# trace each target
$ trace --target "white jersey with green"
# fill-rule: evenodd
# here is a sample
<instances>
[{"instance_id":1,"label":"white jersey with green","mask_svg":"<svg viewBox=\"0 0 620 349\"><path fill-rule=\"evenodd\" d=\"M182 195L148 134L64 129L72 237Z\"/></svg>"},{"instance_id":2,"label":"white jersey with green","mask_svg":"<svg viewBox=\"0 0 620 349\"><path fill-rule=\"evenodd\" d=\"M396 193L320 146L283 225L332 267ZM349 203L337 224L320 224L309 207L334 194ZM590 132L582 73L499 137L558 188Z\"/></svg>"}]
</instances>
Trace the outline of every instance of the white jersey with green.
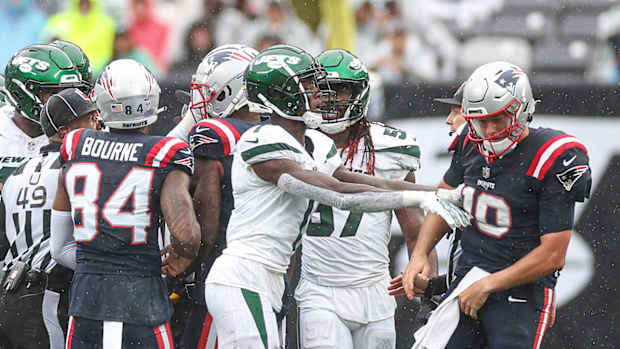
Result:
<instances>
[{"instance_id":1,"label":"white jersey with green","mask_svg":"<svg viewBox=\"0 0 620 349\"><path fill-rule=\"evenodd\" d=\"M268 124L261 124L249 129L243 134L238 142L232 166L231 175L235 205L227 229L227 247L213 265L206 282L238 287L264 294L269 297L271 303L277 311L281 305L281 298L284 287L282 275L286 272L293 251L300 242L310 215L316 205L308 199L285 192L274 184L264 180L257 176L251 166L258 163L276 159L286 159L293 160L306 170L320 171L331 175L341 163L332 140L319 132L310 130L306 132L306 146L311 149L311 154L290 134L280 126Z\"/></svg>"},{"instance_id":2,"label":"white jersey with green","mask_svg":"<svg viewBox=\"0 0 620 349\"><path fill-rule=\"evenodd\" d=\"M44 135L32 138L22 131L14 122L12 118L15 111L14 107L7 105L0 106L0 183L4 183L8 176L19 166L29 159L34 157L39 156L39 149L43 146L49 143L48 138Z\"/></svg>"},{"instance_id":3,"label":"white jersey with green","mask_svg":"<svg viewBox=\"0 0 620 349\"><path fill-rule=\"evenodd\" d=\"M392 216L392 211L368 213L345 211L320 204L318 208L311 216L307 231L303 238L302 277L318 285L338 287L360 287L369 286L385 278L388 273L389 259L388 245L391 235L390 231ZM411 172L419 168L420 151L416 140L403 131L391 128L378 123L372 123L370 131L375 150L375 176L386 179L402 180ZM368 154L364 154L365 146L362 138L359 143L357 152L351 163L344 164L348 154L346 149L341 155L343 163L350 171L367 173Z\"/></svg>"}]
</instances>

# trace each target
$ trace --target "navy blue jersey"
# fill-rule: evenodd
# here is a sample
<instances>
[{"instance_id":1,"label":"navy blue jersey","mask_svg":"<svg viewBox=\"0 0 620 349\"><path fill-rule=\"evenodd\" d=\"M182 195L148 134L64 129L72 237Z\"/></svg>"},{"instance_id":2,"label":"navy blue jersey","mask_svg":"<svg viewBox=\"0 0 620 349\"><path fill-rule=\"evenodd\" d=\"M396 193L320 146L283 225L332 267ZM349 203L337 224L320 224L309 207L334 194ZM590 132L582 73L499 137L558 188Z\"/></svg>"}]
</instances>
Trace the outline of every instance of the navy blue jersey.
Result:
<instances>
[{"instance_id":1,"label":"navy blue jersey","mask_svg":"<svg viewBox=\"0 0 620 349\"><path fill-rule=\"evenodd\" d=\"M189 137L190 144L193 152L196 157L215 160L219 160L222 164L224 169L224 175L221 181L221 204L218 235L215 250L214 257L218 256L225 247L226 243L226 230L234 204L232 191L231 174L231 167L236 144L242 134L255 124L232 118L223 119L217 118L212 119L204 120L197 123L190 132Z\"/></svg>"},{"instance_id":2,"label":"navy blue jersey","mask_svg":"<svg viewBox=\"0 0 620 349\"><path fill-rule=\"evenodd\" d=\"M542 128L530 128L530 134L520 142L516 148L490 164L476 149L468 137L467 128L452 146L455 152L450 167L444 176L444 181L453 188L464 182L466 186L463 191L464 207L474 218L474 223L463 231L461 242L463 251L460 257L457 273L462 274L475 265L491 273L501 270L513 264L540 244L540 237L545 234L572 229L575 202L582 202L590 195L591 177L586 148L577 138L552 129ZM539 280L544 286L554 287L557 280L556 272Z\"/></svg>"},{"instance_id":3,"label":"navy blue jersey","mask_svg":"<svg viewBox=\"0 0 620 349\"><path fill-rule=\"evenodd\" d=\"M182 170L191 175L193 171L193 156L188 144L173 137L157 137L134 133L107 133L90 130L80 129L71 132L65 137L61 150L61 158L66 163L63 172L65 186L71 202L74 225L74 237L77 243L76 260L77 264L73 287L70 313L74 315L99 320L121 321L144 325L156 325L168 321L172 311L168 300L166 286L161 276L161 260L158 242L158 231L163 220L160 204L160 192L166 175L174 170Z\"/></svg>"}]
</instances>

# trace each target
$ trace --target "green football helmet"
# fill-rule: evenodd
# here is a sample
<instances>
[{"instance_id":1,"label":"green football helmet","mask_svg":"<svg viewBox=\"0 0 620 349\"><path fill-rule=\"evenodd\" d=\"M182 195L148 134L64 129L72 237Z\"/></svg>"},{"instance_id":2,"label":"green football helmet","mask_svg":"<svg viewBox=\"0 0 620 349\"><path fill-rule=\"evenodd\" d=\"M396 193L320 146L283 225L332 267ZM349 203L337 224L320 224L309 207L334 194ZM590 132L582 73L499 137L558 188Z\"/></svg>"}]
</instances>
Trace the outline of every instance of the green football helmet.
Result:
<instances>
[{"instance_id":1,"label":"green football helmet","mask_svg":"<svg viewBox=\"0 0 620 349\"><path fill-rule=\"evenodd\" d=\"M327 70L327 88L334 90L329 96L337 96L327 100L323 109L328 109L331 115L337 114L335 118L324 119L320 127L321 130L329 134L335 134L343 131L360 120L367 114L369 98L369 76L367 68L358 57L343 49L331 49L323 52L317 57L317 61ZM342 95L346 93L350 97L338 97L338 94Z\"/></svg>"},{"instance_id":2,"label":"green football helmet","mask_svg":"<svg viewBox=\"0 0 620 349\"><path fill-rule=\"evenodd\" d=\"M54 93L69 87L81 87L80 75L76 67L68 56L59 48L48 45L31 45L20 50L15 53L5 68L5 84L6 96L10 104L14 106L19 113L30 120L38 123L40 113L44 105L42 95Z\"/></svg>"},{"instance_id":3,"label":"green football helmet","mask_svg":"<svg viewBox=\"0 0 620 349\"><path fill-rule=\"evenodd\" d=\"M322 116L320 111L312 110L310 102L311 95L317 94L317 90L308 91L301 82L311 83L318 88L319 81L325 78L326 73L310 54L299 48L288 45L276 45L262 51L253 59L244 73L244 80L246 85L250 110L254 112L265 113L273 113L287 119L299 121L303 121L308 128L316 128L322 123Z\"/></svg>"},{"instance_id":4,"label":"green football helmet","mask_svg":"<svg viewBox=\"0 0 620 349\"><path fill-rule=\"evenodd\" d=\"M87 94L93 86L92 79L93 72L92 71L92 67L88 58L81 48L74 43L62 40L55 40L49 45L57 47L67 54L80 73L82 82L85 86L81 89Z\"/></svg>"}]
</instances>

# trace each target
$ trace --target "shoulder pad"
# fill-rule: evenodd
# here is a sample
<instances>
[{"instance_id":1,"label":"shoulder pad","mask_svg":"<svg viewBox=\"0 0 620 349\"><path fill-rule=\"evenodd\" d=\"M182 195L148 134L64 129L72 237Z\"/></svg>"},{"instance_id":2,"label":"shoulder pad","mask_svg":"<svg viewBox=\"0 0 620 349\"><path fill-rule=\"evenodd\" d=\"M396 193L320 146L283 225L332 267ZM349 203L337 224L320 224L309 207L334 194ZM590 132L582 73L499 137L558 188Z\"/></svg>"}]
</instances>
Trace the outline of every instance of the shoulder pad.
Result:
<instances>
[{"instance_id":1,"label":"shoulder pad","mask_svg":"<svg viewBox=\"0 0 620 349\"><path fill-rule=\"evenodd\" d=\"M217 159L222 158L234 153L237 143L241 136L238 130L231 124L221 119L210 119L198 122L191 130L188 137L192 150L196 156Z\"/></svg>"},{"instance_id":2,"label":"shoulder pad","mask_svg":"<svg viewBox=\"0 0 620 349\"><path fill-rule=\"evenodd\" d=\"M539 180L543 180L548 172L557 161L564 162L560 165L571 166L577 157L577 149L580 149L587 164L587 149L581 141L572 135L557 132L555 136L541 135L541 143L528 168L526 174ZM575 155L575 159L570 162L571 155Z\"/></svg>"},{"instance_id":3,"label":"shoulder pad","mask_svg":"<svg viewBox=\"0 0 620 349\"><path fill-rule=\"evenodd\" d=\"M303 154L305 151L297 141L287 132L277 125L261 124L248 129L241 137L238 143L239 151L243 160L248 163L252 164L274 159L285 158L295 160L297 154Z\"/></svg>"},{"instance_id":4,"label":"shoulder pad","mask_svg":"<svg viewBox=\"0 0 620 349\"><path fill-rule=\"evenodd\" d=\"M187 143L175 137L163 137L151 147L145 159L145 165L155 167L179 167L186 171L191 175L194 167L193 154Z\"/></svg>"},{"instance_id":5,"label":"shoulder pad","mask_svg":"<svg viewBox=\"0 0 620 349\"><path fill-rule=\"evenodd\" d=\"M386 169L404 169L414 171L418 169L420 164L420 148L415 138L404 131L373 122L371 125L371 133L376 155L385 160L377 161L376 167Z\"/></svg>"}]
</instances>

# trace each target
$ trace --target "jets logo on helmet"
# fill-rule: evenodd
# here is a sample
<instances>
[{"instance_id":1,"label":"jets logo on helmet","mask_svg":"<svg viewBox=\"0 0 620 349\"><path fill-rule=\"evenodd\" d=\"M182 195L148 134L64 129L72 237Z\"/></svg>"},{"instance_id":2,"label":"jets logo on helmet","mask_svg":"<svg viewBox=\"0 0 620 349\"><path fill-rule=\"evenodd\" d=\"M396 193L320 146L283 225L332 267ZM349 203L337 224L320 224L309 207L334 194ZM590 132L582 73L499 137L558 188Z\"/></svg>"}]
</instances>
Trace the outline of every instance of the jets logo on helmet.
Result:
<instances>
[{"instance_id":1,"label":"jets logo on helmet","mask_svg":"<svg viewBox=\"0 0 620 349\"><path fill-rule=\"evenodd\" d=\"M266 64L269 68L276 69L282 68L291 64L293 65L297 65L301 63L301 59L298 57L283 55L267 55L261 57L254 62L255 65Z\"/></svg>"}]
</instances>

